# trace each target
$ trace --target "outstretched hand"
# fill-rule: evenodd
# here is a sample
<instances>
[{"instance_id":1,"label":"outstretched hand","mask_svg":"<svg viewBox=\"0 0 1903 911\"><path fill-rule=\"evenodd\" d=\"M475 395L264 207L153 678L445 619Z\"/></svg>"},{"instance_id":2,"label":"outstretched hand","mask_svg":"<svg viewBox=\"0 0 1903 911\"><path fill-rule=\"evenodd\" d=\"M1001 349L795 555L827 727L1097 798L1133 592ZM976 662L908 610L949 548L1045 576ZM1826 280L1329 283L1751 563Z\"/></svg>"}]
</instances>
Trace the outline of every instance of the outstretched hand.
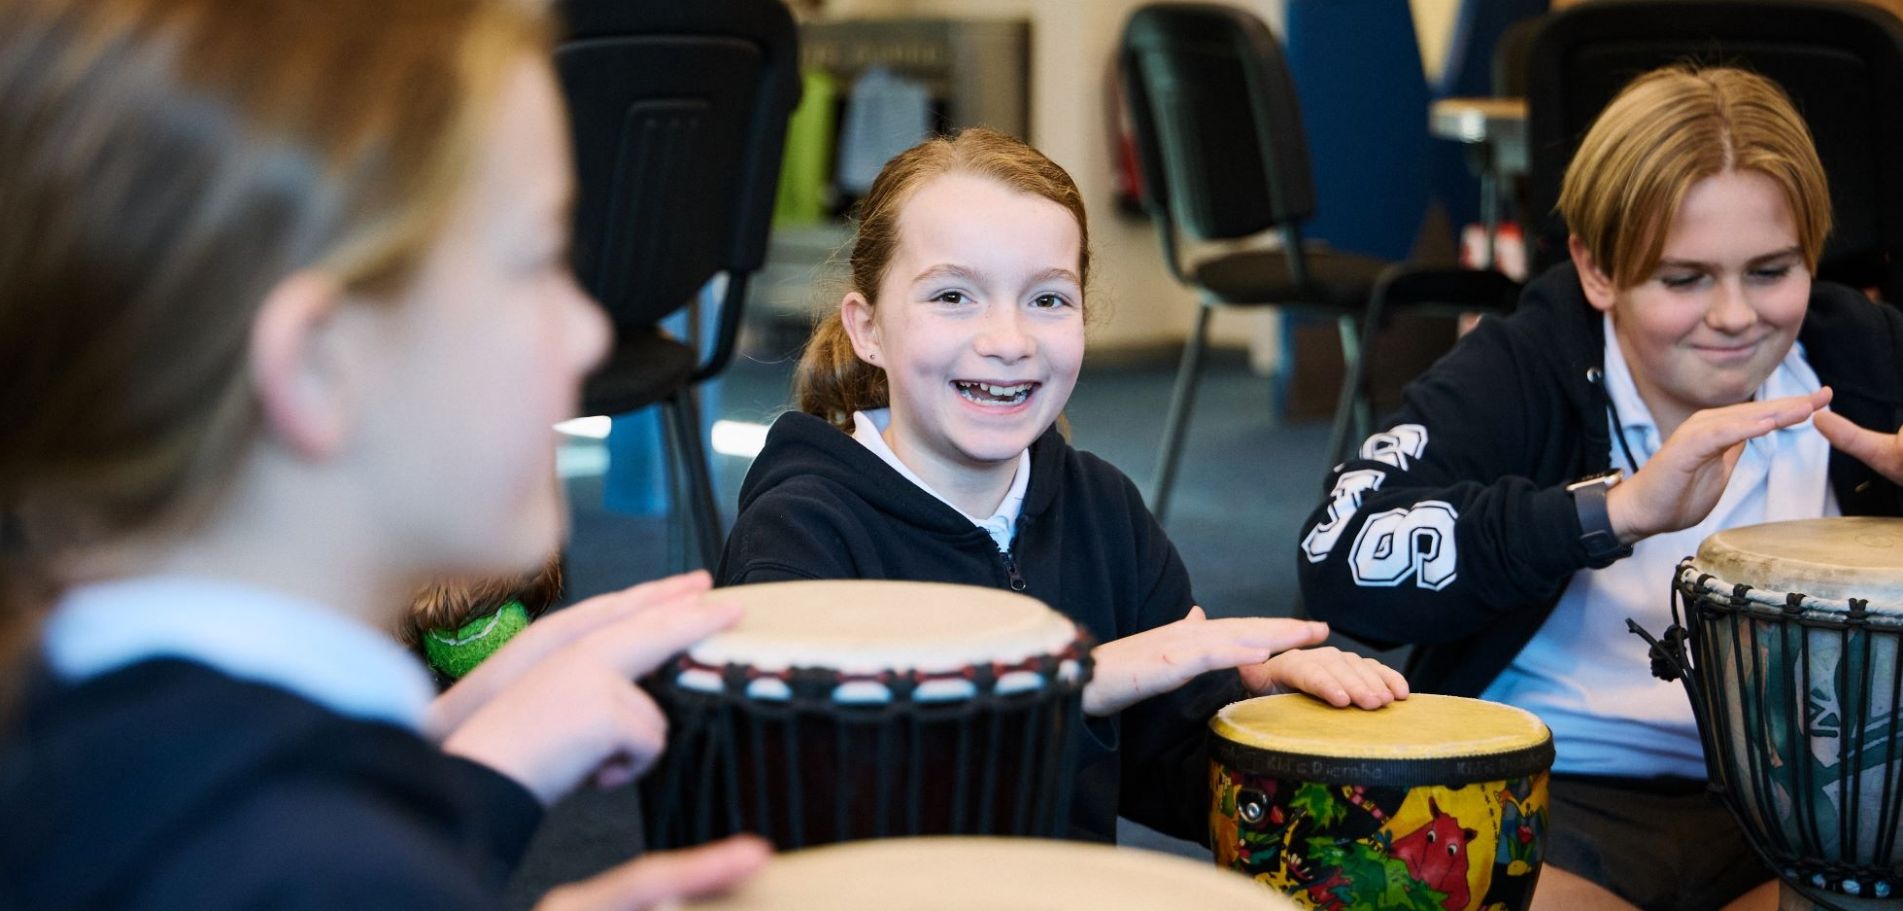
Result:
<instances>
[{"instance_id":1,"label":"outstretched hand","mask_svg":"<svg viewBox=\"0 0 1903 911\"><path fill-rule=\"evenodd\" d=\"M708 896L728 890L758 870L769 858L770 848L757 836L742 835L690 849L649 854L617 866L601 874L553 889L536 906L536 911L642 911L677 907L679 902Z\"/></svg>"},{"instance_id":2,"label":"outstretched hand","mask_svg":"<svg viewBox=\"0 0 1903 911\"><path fill-rule=\"evenodd\" d=\"M633 681L698 640L737 621L743 610L737 603L696 597L645 604L551 652L527 667L447 734L442 749L481 763L518 781L547 805L587 780L602 788L629 783L651 765L663 748L667 722L659 709Z\"/></svg>"},{"instance_id":3,"label":"outstretched hand","mask_svg":"<svg viewBox=\"0 0 1903 911\"><path fill-rule=\"evenodd\" d=\"M1409 695L1409 685L1400 673L1378 661L1333 647L1317 647L1285 652L1262 664L1240 668L1245 684L1251 693L1258 695L1301 692L1317 697L1339 709L1354 705L1364 709L1376 709Z\"/></svg>"},{"instance_id":4,"label":"outstretched hand","mask_svg":"<svg viewBox=\"0 0 1903 911\"><path fill-rule=\"evenodd\" d=\"M1096 668L1082 698L1087 715L1108 717L1141 700L1178 688L1204 672L1261 664L1278 652L1320 643L1329 632L1326 623L1280 618L1229 618L1209 620L1200 607L1193 607L1183 619L1097 646L1092 655Z\"/></svg>"},{"instance_id":5,"label":"outstretched hand","mask_svg":"<svg viewBox=\"0 0 1903 911\"><path fill-rule=\"evenodd\" d=\"M1702 522L1718 502L1747 441L1811 418L1830 401L1832 391L1827 386L1812 394L1757 401L1698 411L1686 419L1636 473L1608 491L1606 504L1612 528L1622 543L1631 544L1653 535L1686 529Z\"/></svg>"},{"instance_id":6,"label":"outstretched hand","mask_svg":"<svg viewBox=\"0 0 1903 911\"><path fill-rule=\"evenodd\" d=\"M1823 411L1813 416L1814 425L1832 446L1859 460L1893 483L1903 486L1903 428L1892 434L1868 430L1833 412Z\"/></svg>"}]
</instances>

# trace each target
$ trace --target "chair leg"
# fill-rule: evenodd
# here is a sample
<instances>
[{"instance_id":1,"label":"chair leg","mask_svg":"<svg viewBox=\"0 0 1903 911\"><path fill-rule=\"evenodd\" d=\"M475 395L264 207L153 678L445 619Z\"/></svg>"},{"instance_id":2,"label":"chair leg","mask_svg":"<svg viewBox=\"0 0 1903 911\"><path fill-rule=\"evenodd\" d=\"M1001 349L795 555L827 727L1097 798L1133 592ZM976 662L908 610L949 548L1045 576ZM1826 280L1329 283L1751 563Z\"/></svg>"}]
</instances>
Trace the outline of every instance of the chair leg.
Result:
<instances>
[{"instance_id":1,"label":"chair leg","mask_svg":"<svg viewBox=\"0 0 1903 911\"><path fill-rule=\"evenodd\" d=\"M1193 407L1212 308L1206 301L1200 306L1196 323L1186 344L1175 381L1159 454L1156 480L1151 497L1152 511L1160 525L1165 521L1183 442L1183 435Z\"/></svg>"},{"instance_id":2,"label":"chair leg","mask_svg":"<svg viewBox=\"0 0 1903 911\"><path fill-rule=\"evenodd\" d=\"M663 406L680 466L684 501L678 505L687 517L687 534L695 557L682 561L688 565L713 569L720 556L724 540L724 532L712 487L711 470L701 436L699 413L692 387L678 390L663 401Z\"/></svg>"},{"instance_id":3,"label":"chair leg","mask_svg":"<svg viewBox=\"0 0 1903 911\"><path fill-rule=\"evenodd\" d=\"M693 545L690 540L692 522L688 515L686 491L688 487L686 462L680 455L684 446L674 414L674 407L671 399L664 398L660 403L659 425L661 429L666 481L666 532L667 552L665 566L668 573L689 571L696 566L692 558Z\"/></svg>"},{"instance_id":4,"label":"chair leg","mask_svg":"<svg viewBox=\"0 0 1903 911\"><path fill-rule=\"evenodd\" d=\"M1367 392L1367 356L1382 314L1384 296L1378 288L1370 298L1367 312L1359 326L1352 316L1341 316L1340 327L1344 360L1344 377L1326 454L1329 469L1347 456L1347 450L1371 433L1371 405Z\"/></svg>"}]
</instances>

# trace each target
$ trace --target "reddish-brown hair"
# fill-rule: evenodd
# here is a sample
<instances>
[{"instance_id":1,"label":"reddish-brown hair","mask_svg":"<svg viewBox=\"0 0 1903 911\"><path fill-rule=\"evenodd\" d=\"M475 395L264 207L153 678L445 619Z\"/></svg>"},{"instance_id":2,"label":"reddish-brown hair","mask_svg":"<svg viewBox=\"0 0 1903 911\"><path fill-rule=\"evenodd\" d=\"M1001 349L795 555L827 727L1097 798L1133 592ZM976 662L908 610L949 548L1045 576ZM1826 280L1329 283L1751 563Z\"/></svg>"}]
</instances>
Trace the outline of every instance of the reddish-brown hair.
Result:
<instances>
[{"instance_id":1,"label":"reddish-brown hair","mask_svg":"<svg viewBox=\"0 0 1903 911\"><path fill-rule=\"evenodd\" d=\"M904 205L921 186L939 176L955 173L989 177L1016 191L1049 199L1074 215L1080 232L1079 276L1088 287L1090 253L1086 211L1081 194L1069 174L1037 150L1007 134L987 128L970 128L948 137L932 138L894 157L885 165L858 207L846 291L857 291L876 307L878 290L899 244L899 218ZM884 370L857 358L836 304L815 328L795 373L794 407L851 432L854 412L888 405L889 393Z\"/></svg>"},{"instance_id":2,"label":"reddish-brown hair","mask_svg":"<svg viewBox=\"0 0 1903 911\"><path fill-rule=\"evenodd\" d=\"M564 582L560 557L551 557L538 569L525 575L468 579L439 579L422 586L413 596L410 609L400 621L397 636L405 645L413 647L422 642L425 633L432 630L457 630L475 618L494 613L511 601L520 601L530 619L540 616L562 595Z\"/></svg>"}]
</instances>

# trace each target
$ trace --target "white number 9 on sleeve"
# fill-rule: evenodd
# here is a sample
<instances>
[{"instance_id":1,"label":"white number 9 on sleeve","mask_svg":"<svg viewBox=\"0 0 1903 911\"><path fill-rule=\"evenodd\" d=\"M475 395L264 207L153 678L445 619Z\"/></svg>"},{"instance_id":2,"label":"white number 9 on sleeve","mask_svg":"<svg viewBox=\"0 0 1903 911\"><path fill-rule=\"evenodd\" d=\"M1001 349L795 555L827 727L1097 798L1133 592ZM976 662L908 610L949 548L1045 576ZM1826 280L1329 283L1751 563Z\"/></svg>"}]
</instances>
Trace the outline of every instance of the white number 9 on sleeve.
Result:
<instances>
[{"instance_id":1,"label":"white number 9 on sleeve","mask_svg":"<svg viewBox=\"0 0 1903 911\"><path fill-rule=\"evenodd\" d=\"M1456 579L1457 561L1454 530L1458 512L1449 504L1439 501L1425 501L1406 509L1396 509L1370 515L1356 536L1351 557L1351 567L1355 583L1365 587L1395 587L1413 575L1419 588L1441 590Z\"/></svg>"}]
</instances>

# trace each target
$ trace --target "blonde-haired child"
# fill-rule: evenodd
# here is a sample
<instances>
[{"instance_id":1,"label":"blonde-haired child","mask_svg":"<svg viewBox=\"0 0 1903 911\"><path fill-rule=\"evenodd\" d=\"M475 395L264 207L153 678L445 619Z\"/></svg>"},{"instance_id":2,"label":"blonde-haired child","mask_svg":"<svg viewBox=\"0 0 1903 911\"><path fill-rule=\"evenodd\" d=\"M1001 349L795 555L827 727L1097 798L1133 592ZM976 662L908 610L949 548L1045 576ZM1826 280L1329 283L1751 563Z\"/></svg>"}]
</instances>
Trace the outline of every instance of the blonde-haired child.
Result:
<instances>
[{"instance_id":1,"label":"blonde-haired child","mask_svg":"<svg viewBox=\"0 0 1903 911\"><path fill-rule=\"evenodd\" d=\"M566 269L570 166L546 23L534 5L500 0L113 0L26 0L5 5L0 53L0 415L0 676L9 695L0 725L0 908L489 908L545 805L586 781L626 781L662 748L661 714L629 681L688 643L735 620L738 608L703 601L705 575L669 579L577 607L533 628L439 698L420 664L389 636L415 586L428 577L522 573L558 547L566 516L554 475L551 424L571 414L581 377L605 353L607 327ZM631 863L549 895L545 908L641 908L721 886L764 861L757 839Z\"/></svg>"}]
</instances>

